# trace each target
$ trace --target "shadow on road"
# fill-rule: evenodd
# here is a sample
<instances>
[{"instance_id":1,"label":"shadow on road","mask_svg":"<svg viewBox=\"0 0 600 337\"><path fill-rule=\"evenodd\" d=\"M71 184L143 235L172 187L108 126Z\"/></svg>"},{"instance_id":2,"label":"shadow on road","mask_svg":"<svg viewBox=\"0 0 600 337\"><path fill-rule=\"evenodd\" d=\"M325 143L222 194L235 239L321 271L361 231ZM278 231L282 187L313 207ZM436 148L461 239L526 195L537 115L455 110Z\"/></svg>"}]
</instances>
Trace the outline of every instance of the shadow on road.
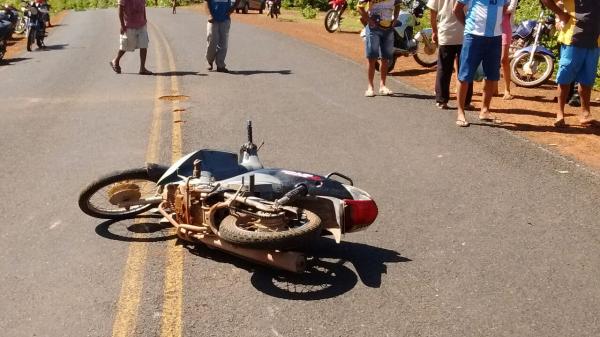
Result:
<instances>
[{"instance_id":1,"label":"shadow on road","mask_svg":"<svg viewBox=\"0 0 600 337\"><path fill-rule=\"evenodd\" d=\"M291 70L277 70L273 71L263 70L241 70L239 71L230 71L229 74L238 75L244 75L249 76L247 75L267 74L274 74L289 75L292 73Z\"/></svg>"},{"instance_id":2,"label":"shadow on road","mask_svg":"<svg viewBox=\"0 0 600 337\"><path fill-rule=\"evenodd\" d=\"M1 63L5 65L11 65L11 64L27 60L31 59L29 58L12 58L10 59L4 59L4 60L0 62Z\"/></svg>"},{"instance_id":3,"label":"shadow on road","mask_svg":"<svg viewBox=\"0 0 600 337\"><path fill-rule=\"evenodd\" d=\"M154 75L157 76L207 76L206 74L202 74L198 72L188 71L170 71L168 72L155 72Z\"/></svg>"},{"instance_id":4,"label":"shadow on road","mask_svg":"<svg viewBox=\"0 0 600 337\"><path fill-rule=\"evenodd\" d=\"M389 96L392 97L404 98L423 99L428 100L435 99L435 95L419 94L397 93L397 92Z\"/></svg>"},{"instance_id":5,"label":"shadow on road","mask_svg":"<svg viewBox=\"0 0 600 337\"><path fill-rule=\"evenodd\" d=\"M255 264L235 257L221 251L210 249L203 245L189 245L185 247L194 255L223 263L230 263L239 268L252 272L251 283L257 290L274 297L292 300L317 300L336 297L353 289L360 279L364 285L374 288L380 288L382 275L387 273L387 263L409 262L411 260L394 251L359 243L345 242L337 244L331 239L323 238L305 250L308 257L306 272L299 274L277 270ZM349 263L354 267L356 273L345 265Z\"/></svg>"},{"instance_id":6,"label":"shadow on road","mask_svg":"<svg viewBox=\"0 0 600 337\"><path fill-rule=\"evenodd\" d=\"M389 75L396 76L418 76L424 74L435 72L437 71L435 67L431 68L424 68L410 69L398 71L391 72Z\"/></svg>"},{"instance_id":7,"label":"shadow on road","mask_svg":"<svg viewBox=\"0 0 600 337\"><path fill-rule=\"evenodd\" d=\"M95 233L107 239L130 242L158 242L171 240L177 238L176 234L171 234L173 228L170 224L164 223L160 223L157 221L163 217L159 215L141 215L134 219L118 220L108 220L98 225L95 229Z\"/></svg>"},{"instance_id":8,"label":"shadow on road","mask_svg":"<svg viewBox=\"0 0 600 337\"><path fill-rule=\"evenodd\" d=\"M38 50L40 50L44 51L57 50L62 50L66 48L70 44L58 44L54 45L46 45L42 48Z\"/></svg>"},{"instance_id":9,"label":"shadow on road","mask_svg":"<svg viewBox=\"0 0 600 337\"><path fill-rule=\"evenodd\" d=\"M502 123L498 124L490 123L471 123L471 125L485 126L487 127L500 128L512 131L544 132L561 133L565 134L594 135L600 136L600 127L596 127L592 126L588 127L584 127L576 124L570 125L569 127L561 128L557 128L551 125L534 125L522 123L517 123L511 122L509 123Z\"/></svg>"}]
</instances>

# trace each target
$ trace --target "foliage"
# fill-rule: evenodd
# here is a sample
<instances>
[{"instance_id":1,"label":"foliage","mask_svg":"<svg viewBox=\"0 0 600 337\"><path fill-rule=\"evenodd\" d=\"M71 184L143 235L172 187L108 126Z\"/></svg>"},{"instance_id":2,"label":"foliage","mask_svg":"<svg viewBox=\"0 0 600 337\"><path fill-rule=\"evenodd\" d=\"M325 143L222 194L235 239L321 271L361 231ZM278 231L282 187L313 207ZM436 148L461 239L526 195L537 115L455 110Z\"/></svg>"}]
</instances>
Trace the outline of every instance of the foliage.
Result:
<instances>
[{"instance_id":1,"label":"foliage","mask_svg":"<svg viewBox=\"0 0 600 337\"><path fill-rule=\"evenodd\" d=\"M309 19L315 19L317 15L317 10L312 7L309 5L308 5L302 9L302 14L304 18Z\"/></svg>"},{"instance_id":2,"label":"foliage","mask_svg":"<svg viewBox=\"0 0 600 337\"><path fill-rule=\"evenodd\" d=\"M293 0L282 0L281 4L282 8L288 9L292 7L293 7Z\"/></svg>"}]
</instances>

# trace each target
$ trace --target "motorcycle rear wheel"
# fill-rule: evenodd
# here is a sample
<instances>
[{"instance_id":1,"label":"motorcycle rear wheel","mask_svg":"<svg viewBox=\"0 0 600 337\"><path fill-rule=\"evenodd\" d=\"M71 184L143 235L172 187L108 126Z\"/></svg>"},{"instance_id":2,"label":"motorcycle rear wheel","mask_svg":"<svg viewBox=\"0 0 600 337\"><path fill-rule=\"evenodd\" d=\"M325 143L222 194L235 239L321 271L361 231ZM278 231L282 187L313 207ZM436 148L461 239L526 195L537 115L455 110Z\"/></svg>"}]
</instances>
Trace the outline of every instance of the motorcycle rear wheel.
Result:
<instances>
[{"instance_id":1,"label":"motorcycle rear wheel","mask_svg":"<svg viewBox=\"0 0 600 337\"><path fill-rule=\"evenodd\" d=\"M548 55L535 52L533 60L536 64L536 72L530 75L526 73L524 67L529 61L530 53L524 53L515 57L510 64L511 75L511 79L516 85L528 88L538 87L547 81L552 76L554 69L554 61L552 57Z\"/></svg>"},{"instance_id":2,"label":"motorcycle rear wheel","mask_svg":"<svg viewBox=\"0 0 600 337\"><path fill-rule=\"evenodd\" d=\"M281 231L272 231L261 229L251 223L257 219L250 216L246 217L241 217L229 215L222 220L219 229L219 237L228 242L241 246L258 249L289 249L298 248L320 234L321 226L321 220L318 215L307 210L301 210L300 220L290 220L286 226L287 228Z\"/></svg>"},{"instance_id":3,"label":"motorcycle rear wheel","mask_svg":"<svg viewBox=\"0 0 600 337\"><path fill-rule=\"evenodd\" d=\"M157 186L156 184L157 180L150 177L146 168L138 168L114 172L98 179L83 189L79 197L78 203L81 210L92 217L117 220L131 218L136 215L147 211L156 206L156 204L151 204L132 206L125 208L111 203L110 199L118 193L123 193L119 197L124 198L123 201L133 201L150 197L156 196ZM130 200L127 196L128 191L135 190L132 186L136 186L139 193L130 193Z\"/></svg>"},{"instance_id":4,"label":"motorcycle rear wheel","mask_svg":"<svg viewBox=\"0 0 600 337\"><path fill-rule=\"evenodd\" d=\"M326 30L330 33L332 33L336 32L339 28L340 23L338 11L334 10L335 9L331 9L326 13L325 17L324 22Z\"/></svg>"}]
</instances>

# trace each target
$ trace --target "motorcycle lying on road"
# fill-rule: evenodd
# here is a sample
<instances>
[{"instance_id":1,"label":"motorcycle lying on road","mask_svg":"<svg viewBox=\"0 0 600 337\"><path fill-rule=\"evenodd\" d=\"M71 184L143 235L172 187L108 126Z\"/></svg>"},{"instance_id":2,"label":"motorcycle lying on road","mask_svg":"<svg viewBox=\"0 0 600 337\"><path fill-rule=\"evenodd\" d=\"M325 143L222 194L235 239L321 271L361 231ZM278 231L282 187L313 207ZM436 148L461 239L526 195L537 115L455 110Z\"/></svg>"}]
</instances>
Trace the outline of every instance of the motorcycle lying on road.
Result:
<instances>
[{"instance_id":1,"label":"motorcycle lying on road","mask_svg":"<svg viewBox=\"0 0 600 337\"><path fill-rule=\"evenodd\" d=\"M94 217L109 219L128 219L155 207L176 230L178 237L189 242L204 244L256 262L299 273L304 270L306 259L302 253L295 251L323 234L331 234L339 244L342 234L363 230L373 223L378 213L377 205L368 193L354 186L351 179L337 172L330 173L326 176L286 169L264 168L258 157L258 147L252 142L252 124L248 122L248 142L241 146L239 155L228 152L204 149L193 152L181 158L170 167L149 164L144 168L121 171L104 176L84 188L79 197L79 206L83 212ZM344 183L334 179L345 179Z\"/></svg>"},{"instance_id":2,"label":"motorcycle lying on road","mask_svg":"<svg viewBox=\"0 0 600 337\"><path fill-rule=\"evenodd\" d=\"M328 32L332 33L336 31L340 28L340 24L342 19L342 15L347 7L347 0L330 0L328 4L332 7L327 12L325 16L324 21L325 28Z\"/></svg>"},{"instance_id":3,"label":"motorcycle lying on road","mask_svg":"<svg viewBox=\"0 0 600 337\"><path fill-rule=\"evenodd\" d=\"M412 56L418 64L424 67L432 67L437 64L438 54L438 49L437 44L432 41L432 28L426 28L414 34L415 28L420 24L418 19L422 18L427 4L421 0L409 0L404 2L408 7L410 11L401 10L394 26L394 57L388 63L388 67L387 71L391 72L394 68L397 58L401 56ZM360 34L363 39L365 38L365 29L363 29ZM379 63L377 63L376 68L379 72Z\"/></svg>"},{"instance_id":4,"label":"motorcycle lying on road","mask_svg":"<svg viewBox=\"0 0 600 337\"><path fill-rule=\"evenodd\" d=\"M511 79L516 85L529 88L537 87L541 85L551 78L554 70L554 63L555 57L552 51L545 47L541 40L553 36L555 28L555 16L552 14L546 16L544 10L542 10L537 20L526 20L520 23L516 30L513 33L509 54L512 54L512 59L510 65L511 75Z\"/></svg>"}]
</instances>

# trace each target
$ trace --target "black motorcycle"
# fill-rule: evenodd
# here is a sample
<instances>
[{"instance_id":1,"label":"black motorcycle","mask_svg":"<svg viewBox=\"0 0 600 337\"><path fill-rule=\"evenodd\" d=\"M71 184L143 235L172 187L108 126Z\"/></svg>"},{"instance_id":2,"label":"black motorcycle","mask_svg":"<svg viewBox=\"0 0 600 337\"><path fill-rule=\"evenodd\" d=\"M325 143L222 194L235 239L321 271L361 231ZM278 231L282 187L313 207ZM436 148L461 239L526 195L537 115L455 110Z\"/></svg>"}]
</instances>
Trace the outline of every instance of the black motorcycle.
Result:
<instances>
[{"instance_id":1,"label":"black motorcycle","mask_svg":"<svg viewBox=\"0 0 600 337\"><path fill-rule=\"evenodd\" d=\"M34 1L28 3L24 3L25 6L22 9L25 16L26 26L27 46L27 50L31 51L34 43L36 43L39 48L45 48L44 41L46 35L46 25L43 19L44 15L48 13L48 10L44 8L40 8Z\"/></svg>"},{"instance_id":2,"label":"black motorcycle","mask_svg":"<svg viewBox=\"0 0 600 337\"><path fill-rule=\"evenodd\" d=\"M325 233L333 235L336 241L340 242L342 234L366 229L375 219L378 213L377 206L368 193L354 186L351 179L339 173L334 172L324 176L295 170L270 168L264 168L258 157L258 148L252 141L252 126L248 122L248 142L241 147L240 154L204 149L188 154L169 167L151 164L144 168L121 171L106 175L84 188L79 198L79 206L84 213L95 217L109 219L126 219L155 208L164 216L166 221L177 229L176 233L182 239L192 242L201 242L257 262L269 264L288 270L299 271L295 254L291 265L286 266L287 252L305 245ZM343 183L333 178L344 179Z\"/></svg>"},{"instance_id":3,"label":"black motorcycle","mask_svg":"<svg viewBox=\"0 0 600 337\"><path fill-rule=\"evenodd\" d=\"M0 61L3 59L6 52L7 45L10 33L11 28L11 24L10 21L0 19Z\"/></svg>"}]
</instances>

